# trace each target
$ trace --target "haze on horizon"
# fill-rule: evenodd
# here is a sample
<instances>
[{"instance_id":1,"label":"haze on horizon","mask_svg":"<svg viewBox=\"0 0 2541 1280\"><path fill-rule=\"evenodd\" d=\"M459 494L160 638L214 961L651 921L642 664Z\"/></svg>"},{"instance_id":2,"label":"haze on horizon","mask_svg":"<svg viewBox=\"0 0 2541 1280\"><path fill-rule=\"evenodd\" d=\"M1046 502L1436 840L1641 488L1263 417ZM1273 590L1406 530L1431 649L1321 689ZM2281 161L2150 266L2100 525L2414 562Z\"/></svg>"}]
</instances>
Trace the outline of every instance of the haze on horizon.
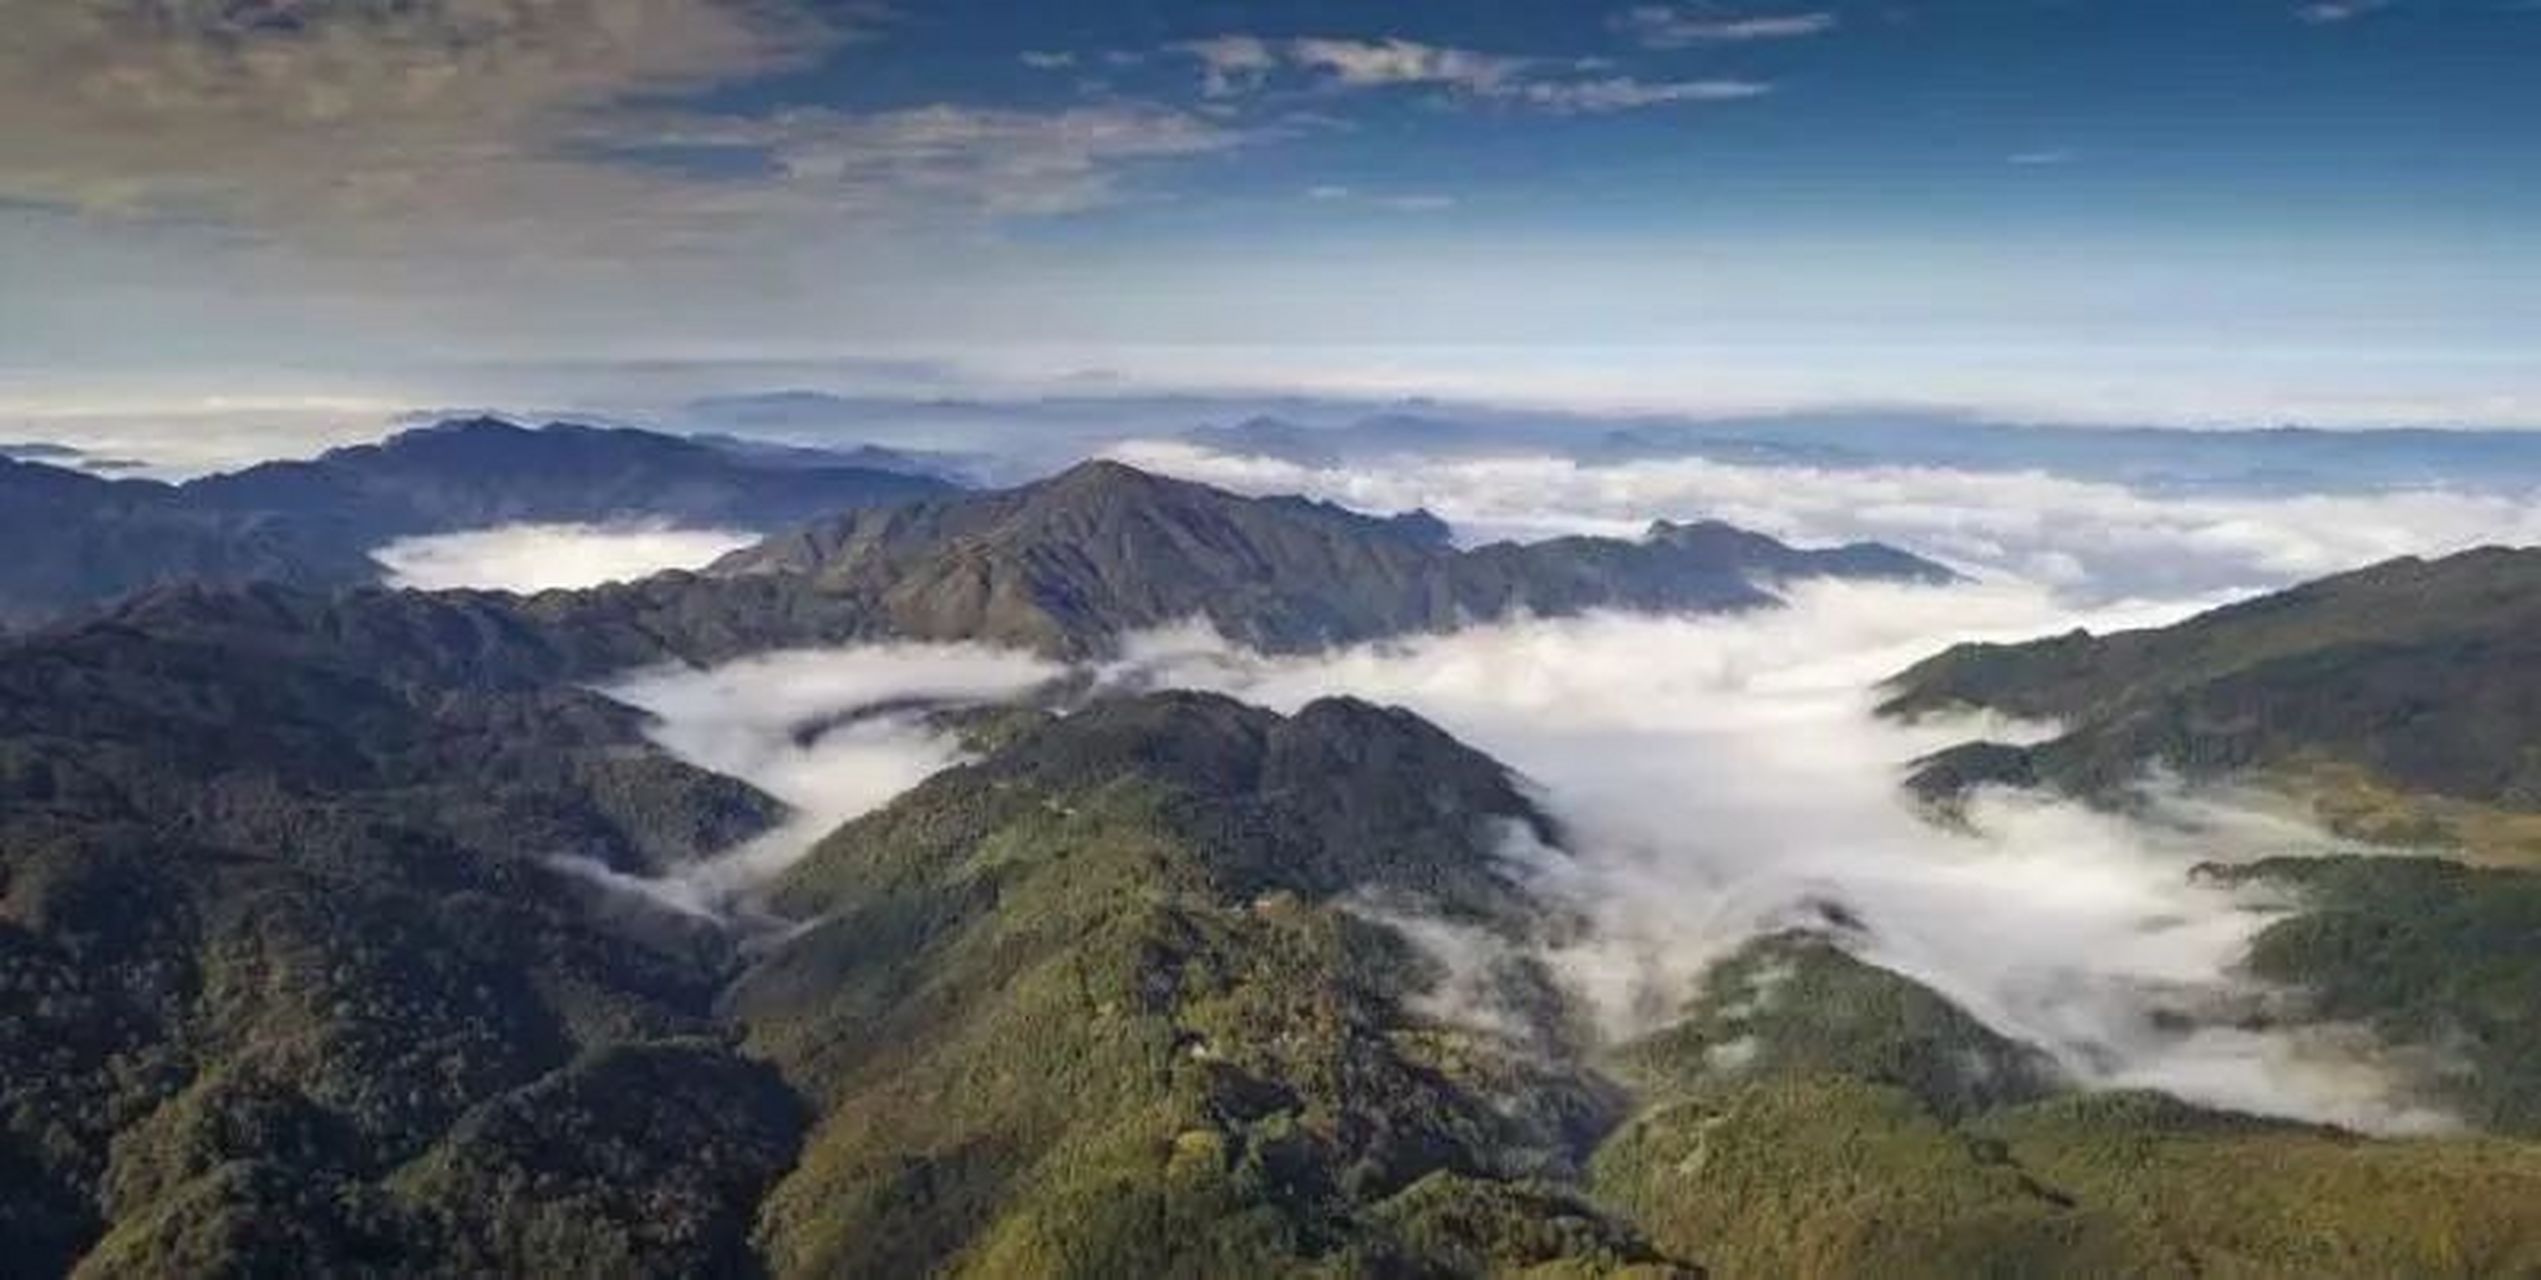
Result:
<instances>
[{"instance_id":1,"label":"haze on horizon","mask_svg":"<svg viewBox=\"0 0 2541 1280\"><path fill-rule=\"evenodd\" d=\"M163 418L172 430L334 430L445 404L623 407L780 386L1005 395L1209 388L1722 412L1839 404L1929 405L2048 421L2541 426L2541 137L2541 9L2523 0L1979 0L1352 4L794 0L0 0L0 437L68 438L89 418Z\"/></svg>"}]
</instances>

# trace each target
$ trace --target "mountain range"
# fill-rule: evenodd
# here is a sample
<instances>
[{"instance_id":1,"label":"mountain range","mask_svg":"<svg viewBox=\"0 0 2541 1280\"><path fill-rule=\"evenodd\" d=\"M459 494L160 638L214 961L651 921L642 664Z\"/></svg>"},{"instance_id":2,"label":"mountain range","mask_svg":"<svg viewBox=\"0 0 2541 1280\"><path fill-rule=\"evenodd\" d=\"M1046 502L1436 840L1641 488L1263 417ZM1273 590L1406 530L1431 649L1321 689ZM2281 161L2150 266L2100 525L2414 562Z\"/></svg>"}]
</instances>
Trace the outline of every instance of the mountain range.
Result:
<instances>
[{"instance_id":1,"label":"mountain range","mask_svg":"<svg viewBox=\"0 0 2541 1280\"><path fill-rule=\"evenodd\" d=\"M2541 483L2541 443L2526 431L2425 429L2313 430L2294 427L2230 430L1994 422L1906 409L1747 415L1708 419L1668 416L1599 419L1437 405L1411 405L1383 412L1346 415L1258 413L1177 433L1181 441L1219 452L1324 467L1401 464L1406 459L1466 459L1519 456L1559 457L1594 466L1689 457L1736 465L1856 469L1905 466L1993 472L2038 471L2156 491L2207 490L2273 493L2369 491L2429 487L2521 491Z\"/></svg>"},{"instance_id":2,"label":"mountain range","mask_svg":"<svg viewBox=\"0 0 2541 1280\"><path fill-rule=\"evenodd\" d=\"M382 444L335 450L313 460L275 462L177 484L137 479L110 480L44 462L0 459L0 536L20 552L0 566L0 626L25 627L152 586L180 582L279 582L313 588L374 582L382 572L369 553L394 539L509 524L630 520L771 532L836 510L950 491L944 480L844 460L768 454L648 432L557 424L531 429L494 419L472 419L407 431Z\"/></svg>"},{"instance_id":3,"label":"mountain range","mask_svg":"<svg viewBox=\"0 0 2541 1280\"><path fill-rule=\"evenodd\" d=\"M1913 405L1718 414L1587 412L1411 397L1378 400L1292 395L1140 394L1092 386L1060 394L996 398L793 390L709 398L666 408L661 419L698 431L770 435L812 443L879 439L956 442L964 475L1011 482L1132 440L1176 439L1211 450L1320 467L1517 456L1562 458L1593 466L1687 457L1738 465L1858 469L1904 466L1999 472L2040 472L2164 492L2321 493L2443 488L2522 494L2541 484L2541 442L2532 432L2432 422L2416 427L2333 429L2295 425L2231 428L1997 420Z\"/></svg>"},{"instance_id":4,"label":"mountain range","mask_svg":"<svg viewBox=\"0 0 2541 1280\"><path fill-rule=\"evenodd\" d=\"M2209 868L2289 895L2250 963L2306 1001L2268 1014L2457 1050L2435 1082L2481 1132L2400 1142L2204 1110L2154 1093L2094 1091L1917 981L1864 963L1842 914L1739 948L1657 1030L1613 1039L1535 957L1587 925L1504 854L1517 835L1558 867L1573 839L1508 768L1409 712L1331 698L1282 714L1187 691L1119 695L1065 680L1018 704L941 713L968 758L825 837L730 920L661 910L568 867L676 874L785 820L771 796L675 759L595 683L628 669L867 639L979 640L1082 663L1148 628L1194 620L1273 652L1425 633L1523 613L1772 609L1777 582L1817 575L1944 583L1947 570L1888 547L1803 551L1721 525L1660 523L1645 537L1456 548L1436 520L1227 493L1096 462L1011 491L944 493L818 517L700 572L542 595L173 584L0 642L0 1275L1528 1276L2521 1273L2541 1266L2533 872L2426 858L2306 859ZM2524 802L2513 770L2461 767L2495 733L2450 669L2467 663L2515 697L2518 620L2541 610L2541 582L2523 554L2484 553L2340 578L2158 633L1954 651L1898 677L1892 715L1977 706L2060 720L2080 748L1989 746L1932 767L2125 801L2119 758L2214 778L2323 759L2386 790L2512 816ZM2271 699L2329 707L2253 734ZM1463 940L1450 951L1415 943L1408 920ZM1489 1018L1442 1008L1449 985Z\"/></svg>"},{"instance_id":5,"label":"mountain range","mask_svg":"<svg viewBox=\"0 0 2541 1280\"><path fill-rule=\"evenodd\" d=\"M448 1269L668 1275L779 1269L866 1273L987 1248L993 1221L1068 1186L1020 1171L1151 1130L1165 1107L1250 1110L1223 1163L1268 1162L1190 1208L1251 1203L1209 1247L1404 1260L1444 1247L1403 1215L1551 1214L1596 1257L1655 1258L1630 1232L1521 1172L1567 1167L1610 1099L1576 1073L1554 1115L1521 1123L1498 1109L1529 1063L1456 1065L1394 1043L1403 978L1368 969L1383 931L1351 924L1338 899L1386 883L1514 928L1521 906L1487 851L1484 822L1542 823L1500 768L1409 717L1345 703L1286 720L1220 700L1160 695L1009 730L1009 745L831 840L773 898L793 918L854 917L762 955L720 930L651 912L552 868L568 857L636 875L687 865L773 824L772 800L663 756L635 713L585 689L592 677L652 661L961 626L968 582L999 582L1045 648L1088 653L1189 600L1230 630L1273 636L1298 617L1341 619L1363 634L1443 619L1420 604L1463 563L1433 520L1371 518L1297 500L1247 499L1097 463L1021 491L935 500L823 522L708 573L542 597L192 584L155 589L103 614L0 643L0 945L7 957L5 1222L10 1273L173 1274ZM944 1132L940 1171L868 1124L921 1076L943 1086L993 1067L999 1019L1074 1020L1037 1005L1123 963L1084 1078L1126 1086L1143 1054L1189 1055L1162 981L1264 1057L1051 1130L1041 1087ZM1763 541L1707 535L1567 547L1545 572L1573 604L1633 604L1642 576L1594 598L1570 562L1674 565L1686 584L1654 600L1740 608L1770 603L1718 556L1773 569L1937 569L1861 550L1826 562ZM1028 845L1060 811L1105 815L1068 836L1117 865L1074 859L980 877L963 830ZM783 1223L806 1186L905 1216L937 1193L977 1204L866 1230L844 1209ZM1224 1006L1234 965L1292 981L1293 1026ZM882 592L849 547L953 594L953 606ZM1112 1227L1104 1251L1154 1246L1126 1203ZM858 1020L899 999L909 1035L868 1036ZM915 1076L892 1070L932 1043L951 1065ZM1558 1236L1452 1246L1561 1253ZM1435 1174L1418 1205L1378 1205ZM1346 575L1391 569L1382 591Z\"/></svg>"},{"instance_id":6,"label":"mountain range","mask_svg":"<svg viewBox=\"0 0 2541 1280\"><path fill-rule=\"evenodd\" d=\"M894 634L930 639L981 639L1079 657L1134 631L1202 618L1226 637L1271 652L1299 651L1520 615L1561 616L1598 608L1656 611L1718 611L1771 605L1771 585L1790 578L1847 577L1940 583L1956 579L1947 568L1877 543L1804 551L1721 524L1657 525L1640 541L1585 537L1457 549L1443 524L1425 513L1379 519L1296 498L1246 498L1109 462L1091 462L1018 489L859 511L812 525L727 557L705 573L728 581L774 580L836 600L858 600Z\"/></svg>"}]
</instances>

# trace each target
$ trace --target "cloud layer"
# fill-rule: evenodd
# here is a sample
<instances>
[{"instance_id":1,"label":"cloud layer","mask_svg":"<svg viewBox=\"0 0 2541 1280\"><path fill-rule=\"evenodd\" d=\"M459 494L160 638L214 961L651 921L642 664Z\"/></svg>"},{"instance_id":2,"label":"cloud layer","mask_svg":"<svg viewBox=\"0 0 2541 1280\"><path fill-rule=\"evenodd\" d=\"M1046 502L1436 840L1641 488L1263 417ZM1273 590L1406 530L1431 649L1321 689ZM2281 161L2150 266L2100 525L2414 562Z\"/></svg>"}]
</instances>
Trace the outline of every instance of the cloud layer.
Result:
<instances>
[{"instance_id":1,"label":"cloud layer","mask_svg":"<svg viewBox=\"0 0 2541 1280\"><path fill-rule=\"evenodd\" d=\"M1077 211L1111 201L1125 166L1239 145L1247 134L1170 107L1105 100L1045 109L924 101L865 111L810 104L736 114L692 105L696 91L807 68L884 21L882 5L778 0L264 0L257 1L0 0L0 201L123 217L130 226L191 233L194 251L248 252L270 236L353 260L468 265L471 255L499 251L510 269L570 267L576 261L750 261L816 229L830 235L946 218L1028 216ZM400 282L404 290L430 292L429 273Z\"/></svg>"},{"instance_id":2,"label":"cloud layer","mask_svg":"<svg viewBox=\"0 0 2541 1280\"><path fill-rule=\"evenodd\" d=\"M1223 100L1287 85L1325 92L1410 88L1434 92L1448 101L1492 103L1564 115L1609 113L1677 103L1732 101L1771 93L1767 82L1725 77L1690 80L1650 80L1610 72L1602 59L1567 60L1493 53L1393 37L1272 39L1251 35L1227 35L1177 44L1174 51L1200 64L1204 93Z\"/></svg>"},{"instance_id":3,"label":"cloud layer","mask_svg":"<svg viewBox=\"0 0 2541 1280\"><path fill-rule=\"evenodd\" d=\"M786 868L842 823L879 806L961 758L957 741L926 721L930 708L1010 700L1060 675L1060 669L1025 653L966 645L883 645L774 653L702 671L675 669L635 673L602 689L607 695L658 717L651 736L662 748L691 765L748 781L790 807L789 820L744 845L664 879L638 879L582 863L576 869L679 910L707 916L746 908L748 892Z\"/></svg>"},{"instance_id":4,"label":"cloud layer","mask_svg":"<svg viewBox=\"0 0 2541 1280\"><path fill-rule=\"evenodd\" d=\"M2035 475L1740 467L1693 462L1590 469L1544 459L1421 463L1372 472L1318 471L1183 452L1178 469L1254 489L1302 489L1376 508L1426 504L1477 529L1632 531L1652 517L1724 516L1811 541L1873 535L1952 555L1988 578L1947 588L1851 583L1798 584L1786 609L1726 617L1601 616L1513 623L1295 658L1265 658L1195 628L1137 636L1098 688L1209 688L1283 710L1342 692L1411 708L1520 771L1563 825L1571 857L1514 838L1505 853L1518 873L1591 924L1546 956L1620 1038L1668 1021L1712 963L1755 936L1841 918L1843 946L1942 993L1997 1030L2048 1050L2074 1079L2096 1086L2159 1088L2208 1105L2398 1134L2449 1126L2406 1082L2415 1068L2349 1027L2258 1028L2282 996L2241 974L2250 938L2288 904L2193 876L2202 862L2350 851L2275 799L2147 780L2144 810L2122 817L2027 793L1980 794L1967 831L1932 825L1897 785L1910 760L1971 737L2018 738L2044 726L1882 723L1871 715L1875 681L1950 643L2162 624L2216 602L2222 587L2284 579L2535 527L2528 505L2452 494L2392 494L2341 499L2165 497ZM954 760L956 748L903 703L1012 698L1061 674L1029 656L970 648L893 645L767 658L713 671L645 674L611 692L662 717L656 740L691 762L751 780L795 807L797 818L766 838L668 881L624 883L683 910L724 913L830 830ZM1477 972L1488 937L1411 920L1406 931ZM1480 986L1449 984L1431 1007L1494 1026Z\"/></svg>"},{"instance_id":5,"label":"cloud layer","mask_svg":"<svg viewBox=\"0 0 2541 1280\"><path fill-rule=\"evenodd\" d=\"M1844 942L1864 958L1933 986L1998 1030L2048 1049L2075 1078L2098 1085L2155 1087L2212 1105L2388 1132L2443 1128L2446 1119L2394 1092L2394 1078L2340 1033L2259 1034L2237 1023L2264 996L2233 975L2269 904L2201 886L2189 873L2196 863L2333 848L2336 843L2283 813L2216 795L2163 794L2147 819L2120 818L2030 796L1983 797L1972 836L1938 828L1911 810L1896 784L1903 763L1978 731L1977 725L1890 726L1869 716L1873 681L1952 639L2020 636L2079 623L2131 626L2165 619L2175 606L2079 616L2035 589L1823 585L1798 591L1789 610L1731 618L1603 617L1517 624L1292 660L1233 652L1204 635L1153 637L1135 662L1141 679L1208 687L1284 709L1337 692L1410 707L1524 773L1568 829L1577 862L1521 846L1511 854L1542 891L1583 909L1595 927L1550 957L1620 1036L1665 1023L1713 961L1760 934L1821 921L1829 904L1860 925Z\"/></svg>"},{"instance_id":6,"label":"cloud layer","mask_svg":"<svg viewBox=\"0 0 2541 1280\"><path fill-rule=\"evenodd\" d=\"M386 570L390 585L425 590L476 588L523 592L584 587L641 578L672 569L694 569L759 540L759 535L744 531L681 529L650 523L612 525L526 524L397 540L373 551L373 556Z\"/></svg>"},{"instance_id":7,"label":"cloud layer","mask_svg":"<svg viewBox=\"0 0 2541 1280\"><path fill-rule=\"evenodd\" d=\"M1145 635L1100 675L1103 687L1205 687L1285 710L1340 692L1411 708L1521 771L1564 827L1571 857L1514 837L1504 856L1540 893L1577 911L1591 927L1545 955L1618 1039L1665 1024L1708 967L1750 938L1841 915L1843 946L1938 990L1999 1031L2047 1049L2075 1079L2098 1086L2159 1088L2205 1104L2389 1133L2443 1129L2448 1118L2413 1102L2392 1062L2350 1028L2251 1031L2248 1016L2272 997L2237 976L2250 937L2284 904L2212 886L2189 874L2197 863L2341 848L2280 807L2226 793L2154 788L2146 814L2125 818L2008 792L1978 798L1971 832L1937 828L1911 809L1896 783L1906 761L1975 733L2018 737L2020 726L1880 723L1869 714L1874 680L1943 644L2064 628L2158 624L2182 611L2175 603L2079 613L2032 587L1823 584L1797 590L1789 609L1730 618L1597 617L1520 623L1299 658L1264 658L1195 628ZM1063 673L1028 655L969 646L889 645L771 655L708 671L643 672L605 691L660 718L654 739L687 762L751 781L794 808L781 828L708 862L653 881L575 868L679 910L712 916L747 913L753 892L833 830L958 760L958 746L926 722L924 706L1017 698ZM1415 939L1453 950L1467 972L1487 967L1489 938L1429 921L1398 920ZM1434 992L1432 1011L1498 1024L1479 987Z\"/></svg>"},{"instance_id":8,"label":"cloud layer","mask_svg":"<svg viewBox=\"0 0 2541 1280\"><path fill-rule=\"evenodd\" d=\"M274 217L299 209L370 206L383 213L409 202L467 198L565 164L558 152L590 123L585 111L640 94L668 93L790 64L826 46L838 30L788 5L737 0L428 0L390 5L351 0L142 3L137 0L0 0L0 119L0 195L143 212L247 206Z\"/></svg>"},{"instance_id":9,"label":"cloud layer","mask_svg":"<svg viewBox=\"0 0 2541 1280\"><path fill-rule=\"evenodd\" d=\"M1765 14L1729 15L1709 5L1653 5L1636 6L1617 16L1615 26L1651 48L1672 49L1697 45L1746 43L1804 38L1830 32L1840 25L1838 14L1823 10Z\"/></svg>"}]
</instances>

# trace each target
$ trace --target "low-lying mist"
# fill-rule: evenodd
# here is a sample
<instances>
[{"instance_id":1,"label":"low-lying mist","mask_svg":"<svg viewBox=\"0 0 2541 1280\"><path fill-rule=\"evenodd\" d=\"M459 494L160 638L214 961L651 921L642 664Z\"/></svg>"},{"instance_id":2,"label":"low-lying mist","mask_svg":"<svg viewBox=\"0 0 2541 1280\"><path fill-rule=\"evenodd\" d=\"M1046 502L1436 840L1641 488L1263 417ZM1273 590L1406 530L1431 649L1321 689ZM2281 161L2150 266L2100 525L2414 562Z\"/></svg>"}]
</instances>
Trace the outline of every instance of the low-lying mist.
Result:
<instances>
[{"instance_id":1,"label":"low-lying mist","mask_svg":"<svg viewBox=\"0 0 2541 1280\"><path fill-rule=\"evenodd\" d=\"M673 528L653 521L621 524L522 524L396 540L372 551L393 586L427 590L471 588L525 592L586 587L637 579L668 570L696 568L757 541L759 536L745 531Z\"/></svg>"},{"instance_id":2,"label":"low-lying mist","mask_svg":"<svg viewBox=\"0 0 2541 1280\"><path fill-rule=\"evenodd\" d=\"M1283 710L1340 693L1411 708L1524 774L1568 834L1569 856L1512 845L1512 868L1594 926L1546 957L1619 1040L1666 1023L1710 965L1750 939L1840 913L1842 943L1863 958L1932 986L1999 1031L2042 1047L2086 1084L2157 1087L2206 1104L2387 1132L2441 1128L2444 1117L2409 1106L2366 1052L2328 1036L2245 1029L2258 992L2235 973L2251 938L2279 905L2199 881L2196 864L2328 849L2335 842L2280 810L2235 796L2156 788L2143 814L2121 817L2026 793L1979 796L1969 831L1934 825L1897 785L1905 762L1973 735L2020 736L2024 725L1887 723L1872 716L1876 681L1951 641L2167 622L2205 602L2131 603L2078 612L2044 589L2000 583L1943 588L1829 583L1794 588L1788 609L1715 617L1600 616L1524 621L1304 657L1263 657L1193 628L1140 636L1102 675L1110 688L1203 687ZM661 717L655 739L685 760L751 781L795 807L795 820L730 854L662 881L616 880L685 911L731 913L827 832L955 761L959 749L914 707L1018 697L1062 673L1036 658L970 646L889 645L769 656L709 671L644 674L610 692ZM1492 1026L1497 1011L1457 1005L1449 991L1437 1006Z\"/></svg>"},{"instance_id":3,"label":"low-lying mist","mask_svg":"<svg viewBox=\"0 0 2541 1280\"><path fill-rule=\"evenodd\" d=\"M1570 835L1572 860L1514 847L1509 855L1539 890L1583 910L1595 928L1549 957L1619 1038L1656 1028L1680 1008L1706 967L1752 938L1841 915L1841 942L1857 956L1930 985L1997 1030L2047 1049L2078 1081L2155 1088L2210 1105L2386 1132L2442 1128L2445 1119L2398 1099L2387 1078L2339 1036L2242 1030L2257 992L2234 971L2277 904L2204 884L2190 873L2200 863L2325 851L2337 842L2256 798L2153 787L2144 814L2123 817L2024 792L1978 796L1965 832L1928 822L1897 784L1903 763L1972 736L2019 736L2006 724L1895 724L1874 718L1875 681L1949 641L2166 621L2186 606L2128 605L2079 616L2034 589L1823 584L1796 589L1786 610L1705 619L1610 616L1525 622L1291 660L1235 651L1203 633L1148 637L1131 659L1141 682L1212 688L1283 710L1337 692L1411 708L1526 775Z\"/></svg>"},{"instance_id":4,"label":"low-lying mist","mask_svg":"<svg viewBox=\"0 0 2541 1280\"><path fill-rule=\"evenodd\" d=\"M1596 468L1553 459L1437 460L1379 470L1317 469L1172 445L1127 446L1131 461L1252 492L1303 492L1373 511L1429 506L1471 540L1571 532L1635 534L1653 518L1720 518L1809 544L1871 537L1950 560L1979 579L1949 587L1824 583L1791 587L1786 608L1732 616L1525 620L1296 658L1261 656L1188 628L1137 637L1100 676L1106 688L1208 688L1283 710L1343 692L1413 709L1525 775L1568 834L1569 856L1512 845L1510 865L1594 926L1547 958L1619 1039L1653 1029L1678 1012L1708 966L1758 936L1835 919L1849 951L1936 989L1997 1030L2043 1048L2085 1084L2156 1087L2210 1105L2391 1133L2442 1128L2446 1118L2412 1105L2375 1048L2348 1029L2265 1030L2275 999L2239 973L2253 936L2286 906L2191 874L2198 864L2339 849L2279 801L2146 779L2145 804L2121 816L2033 793L1980 793L1963 828L1929 822L1898 785L1908 761L1973 737L2016 737L2044 726L1883 722L1873 715L1877 681L1955 642L2162 624L2235 596L2401 554L2427 554L2487 541L2541 541L2541 505L2501 496L2422 491L2307 497L2160 492L2032 474L1650 462ZM1062 673L1033 658L979 649L896 645L764 658L711 672L644 675L613 691L662 717L657 740L691 762L751 780L798 811L780 831L671 880L632 885L687 910L727 915L837 823L880 804L958 756L910 702L992 700L1020 695ZM1450 986L1432 1002L1484 1027L1499 1018ZM1409 921L1414 938L1450 934Z\"/></svg>"},{"instance_id":5,"label":"low-lying mist","mask_svg":"<svg viewBox=\"0 0 2541 1280\"><path fill-rule=\"evenodd\" d=\"M713 916L746 906L747 892L769 881L842 823L880 806L960 758L957 741L929 720L929 713L943 707L1009 701L1062 674L1061 668L1025 653L982 646L907 644L780 652L700 671L678 668L634 673L601 691L657 717L653 740L686 763L749 782L787 805L792 815L779 826L722 855L656 880L622 876L586 863L577 869L685 912Z\"/></svg>"}]
</instances>

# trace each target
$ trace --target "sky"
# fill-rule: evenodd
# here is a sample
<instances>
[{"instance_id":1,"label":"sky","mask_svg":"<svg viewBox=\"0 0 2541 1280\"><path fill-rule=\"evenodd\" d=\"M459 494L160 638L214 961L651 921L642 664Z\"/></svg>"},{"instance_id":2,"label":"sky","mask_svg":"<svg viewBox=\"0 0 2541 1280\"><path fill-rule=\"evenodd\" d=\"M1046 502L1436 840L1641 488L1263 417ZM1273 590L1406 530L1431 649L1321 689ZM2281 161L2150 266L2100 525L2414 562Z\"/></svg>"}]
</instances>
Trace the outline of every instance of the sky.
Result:
<instances>
[{"instance_id":1,"label":"sky","mask_svg":"<svg viewBox=\"0 0 2541 1280\"><path fill-rule=\"evenodd\" d=\"M107 413L372 413L425 405L599 398L629 371L763 369L770 384L854 389L885 368L988 389L1200 387L1430 395L1696 411L1893 402L2069 421L2541 424L2541 4L2530 0L1502 0L1480 2L828 0L0 0L0 421Z\"/></svg>"}]
</instances>

